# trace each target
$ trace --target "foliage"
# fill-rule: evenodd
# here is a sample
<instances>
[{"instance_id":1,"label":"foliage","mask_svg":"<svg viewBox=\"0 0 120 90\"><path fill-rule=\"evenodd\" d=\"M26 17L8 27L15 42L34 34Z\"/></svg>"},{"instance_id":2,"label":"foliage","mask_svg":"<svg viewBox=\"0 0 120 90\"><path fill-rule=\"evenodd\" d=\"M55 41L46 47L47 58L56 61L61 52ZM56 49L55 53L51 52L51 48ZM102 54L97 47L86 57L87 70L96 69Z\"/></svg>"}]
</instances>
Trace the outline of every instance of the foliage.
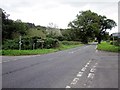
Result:
<instances>
[{"instance_id":1,"label":"foliage","mask_svg":"<svg viewBox=\"0 0 120 90\"><path fill-rule=\"evenodd\" d=\"M59 47L59 43L60 44L58 40L56 39L48 38L44 39L40 39L42 38L40 37L34 36L36 37L22 37L21 42L22 43L21 48L23 50L29 50L30 48L30 50L34 49L43 48L54 48ZM7 50L10 49L19 49L19 39L14 39L12 40L7 40L3 42L3 47L1 48Z\"/></svg>"},{"instance_id":2,"label":"foliage","mask_svg":"<svg viewBox=\"0 0 120 90\"><path fill-rule=\"evenodd\" d=\"M62 33L63 40L72 41L76 40L75 41L77 40L76 34L77 34L75 30L69 29L61 29L61 33Z\"/></svg>"},{"instance_id":3,"label":"foliage","mask_svg":"<svg viewBox=\"0 0 120 90\"><path fill-rule=\"evenodd\" d=\"M102 42L100 45L99 43L97 49L106 51L115 52L120 52L120 47L119 46L111 45L110 43L106 42Z\"/></svg>"},{"instance_id":4,"label":"foliage","mask_svg":"<svg viewBox=\"0 0 120 90\"><path fill-rule=\"evenodd\" d=\"M62 41L62 44L65 45L79 45L80 43L81 42L73 41Z\"/></svg>"},{"instance_id":5,"label":"foliage","mask_svg":"<svg viewBox=\"0 0 120 90\"><path fill-rule=\"evenodd\" d=\"M45 54L58 51L63 50L64 50L77 47L81 46L81 44L77 45L62 45L58 48L46 49L42 49L28 50L2 50L2 55L9 55L13 56L14 54L14 56L23 55L32 55L41 54Z\"/></svg>"},{"instance_id":6,"label":"foliage","mask_svg":"<svg viewBox=\"0 0 120 90\"><path fill-rule=\"evenodd\" d=\"M15 40L7 40L3 41L2 49L6 49L4 50L11 49L19 49L19 40L17 39L13 39Z\"/></svg>"},{"instance_id":7,"label":"foliage","mask_svg":"<svg viewBox=\"0 0 120 90\"><path fill-rule=\"evenodd\" d=\"M14 20L8 19L9 15L10 14L6 14L6 13L3 9L2 11L2 38L3 40L8 39L12 39L15 37L11 36L15 33L18 33L22 35L25 35L27 33L28 27L27 25L20 20L12 21Z\"/></svg>"},{"instance_id":8,"label":"foliage","mask_svg":"<svg viewBox=\"0 0 120 90\"><path fill-rule=\"evenodd\" d=\"M59 47L59 43L60 44L58 40L59 39L47 38L45 39L44 40L44 48L50 49L48 48L54 48Z\"/></svg>"},{"instance_id":9,"label":"foliage","mask_svg":"<svg viewBox=\"0 0 120 90\"><path fill-rule=\"evenodd\" d=\"M30 28L32 29L29 29L27 34L25 35L28 37L41 37L42 39L45 38L46 38L46 37L45 33L41 30L39 30L35 28Z\"/></svg>"},{"instance_id":10,"label":"foliage","mask_svg":"<svg viewBox=\"0 0 120 90\"><path fill-rule=\"evenodd\" d=\"M116 25L115 21L114 21L110 19L108 19L104 16L99 15L96 13L92 12L89 10L85 11L83 11L79 12L79 13L76 17L76 19L69 23L68 26L72 28L71 29L75 30L77 32L75 33L77 37L80 41L84 43L88 43L88 42L90 38L94 39L96 36L99 43L100 43L102 39L102 36L104 36L106 32L107 29L111 29L116 26Z\"/></svg>"},{"instance_id":11,"label":"foliage","mask_svg":"<svg viewBox=\"0 0 120 90\"><path fill-rule=\"evenodd\" d=\"M115 42L111 41L110 43L111 45L120 46L120 42L118 41L113 41Z\"/></svg>"}]
</instances>

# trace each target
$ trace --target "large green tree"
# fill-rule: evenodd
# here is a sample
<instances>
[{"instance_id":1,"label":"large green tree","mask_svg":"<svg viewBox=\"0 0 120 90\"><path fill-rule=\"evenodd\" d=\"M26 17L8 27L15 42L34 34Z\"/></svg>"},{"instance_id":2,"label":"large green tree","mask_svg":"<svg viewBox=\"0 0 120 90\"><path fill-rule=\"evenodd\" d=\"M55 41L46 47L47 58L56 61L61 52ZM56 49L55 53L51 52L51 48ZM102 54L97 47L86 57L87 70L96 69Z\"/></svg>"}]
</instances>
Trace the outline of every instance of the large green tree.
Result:
<instances>
[{"instance_id":1,"label":"large green tree","mask_svg":"<svg viewBox=\"0 0 120 90\"><path fill-rule=\"evenodd\" d=\"M76 19L69 23L68 26L72 28L71 29L75 30L76 32L76 34L80 41L84 43L89 43L87 42L91 39L94 39L96 36L99 43L100 43L102 39L102 36L105 35L107 29L111 29L116 26L116 25L115 21L114 21L110 19L108 19L104 16L99 15L96 13L92 12L89 10L85 11L83 11L79 12L79 13L76 17Z\"/></svg>"}]
</instances>

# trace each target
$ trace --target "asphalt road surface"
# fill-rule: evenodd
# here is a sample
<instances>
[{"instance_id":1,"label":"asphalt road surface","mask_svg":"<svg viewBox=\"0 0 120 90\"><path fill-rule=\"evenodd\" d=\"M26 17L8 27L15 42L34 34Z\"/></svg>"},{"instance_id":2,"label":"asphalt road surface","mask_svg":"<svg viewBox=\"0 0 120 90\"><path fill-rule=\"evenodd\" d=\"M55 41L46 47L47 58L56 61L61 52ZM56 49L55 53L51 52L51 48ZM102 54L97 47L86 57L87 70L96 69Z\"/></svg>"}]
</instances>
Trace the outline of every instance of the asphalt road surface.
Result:
<instances>
[{"instance_id":1,"label":"asphalt road surface","mask_svg":"<svg viewBox=\"0 0 120 90\"><path fill-rule=\"evenodd\" d=\"M87 45L67 50L57 52L43 55L23 56L14 56L16 57L10 56L2 57L2 87L5 88L118 88L118 54L116 53L105 52L96 50L96 45L94 44L90 44L92 45Z\"/></svg>"}]
</instances>

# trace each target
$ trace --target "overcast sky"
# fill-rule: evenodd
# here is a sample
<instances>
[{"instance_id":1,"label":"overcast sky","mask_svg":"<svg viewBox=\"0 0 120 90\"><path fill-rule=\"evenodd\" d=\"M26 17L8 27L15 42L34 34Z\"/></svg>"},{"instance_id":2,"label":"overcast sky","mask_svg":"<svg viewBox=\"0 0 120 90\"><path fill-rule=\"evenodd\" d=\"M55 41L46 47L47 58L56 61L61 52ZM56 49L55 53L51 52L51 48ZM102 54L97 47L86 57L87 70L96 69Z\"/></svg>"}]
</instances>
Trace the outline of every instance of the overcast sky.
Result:
<instances>
[{"instance_id":1,"label":"overcast sky","mask_svg":"<svg viewBox=\"0 0 120 90\"><path fill-rule=\"evenodd\" d=\"M1 8L5 10L8 14L10 14L9 18L15 20L20 19L24 22L30 22L36 24L34 25L48 26L49 23L52 22L58 26L60 28L67 28L68 23L76 18L76 16L79 12L80 11L90 10L99 14L100 15L105 15L107 18L115 20L118 25L118 1L120 0L89 0L89 3L88 0L2 0L0 4ZM118 27L115 27L110 33L116 32L118 31Z\"/></svg>"}]
</instances>

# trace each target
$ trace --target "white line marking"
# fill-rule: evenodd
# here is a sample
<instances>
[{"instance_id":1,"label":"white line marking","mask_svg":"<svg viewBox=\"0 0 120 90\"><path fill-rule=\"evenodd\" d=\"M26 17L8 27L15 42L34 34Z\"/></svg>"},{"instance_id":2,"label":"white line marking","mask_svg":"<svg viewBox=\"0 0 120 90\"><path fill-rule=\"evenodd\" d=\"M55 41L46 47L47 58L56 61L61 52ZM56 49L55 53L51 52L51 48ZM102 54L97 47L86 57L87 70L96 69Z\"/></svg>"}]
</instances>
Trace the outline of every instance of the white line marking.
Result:
<instances>
[{"instance_id":1,"label":"white line marking","mask_svg":"<svg viewBox=\"0 0 120 90\"><path fill-rule=\"evenodd\" d=\"M66 88L72 88L70 86L66 86Z\"/></svg>"},{"instance_id":2,"label":"white line marking","mask_svg":"<svg viewBox=\"0 0 120 90\"><path fill-rule=\"evenodd\" d=\"M97 46L94 48L97 49Z\"/></svg>"},{"instance_id":3,"label":"white line marking","mask_svg":"<svg viewBox=\"0 0 120 90\"><path fill-rule=\"evenodd\" d=\"M88 79L89 78L93 79L94 78L94 74L93 73L89 73L88 75Z\"/></svg>"},{"instance_id":4,"label":"white line marking","mask_svg":"<svg viewBox=\"0 0 120 90\"><path fill-rule=\"evenodd\" d=\"M81 77L83 73L84 72L79 72L77 75L77 77Z\"/></svg>"},{"instance_id":5,"label":"white line marking","mask_svg":"<svg viewBox=\"0 0 120 90\"><path fill-rule=\"evenodd\" d=\"M0 63L2 63L1 61Z\"/></svg>"},{"instance_id":6,"label":"white line marking","mask_svg":"<svg viewBox=\"0 0 120 90\"><path fill-rule=\"evenodd\" d=\"M92 67L95 68L96 68L96 64L95 66Z\"/></svg>"},{"instance_id":7,"label":"white line marking","mask_svg":"<svg viewBox=\"0 0 120 90\"><path fill-rule=\"evenodd\" d=\"M74 78L72 82L70 83L72 84L76 84L79 79L80 78Z\"/></svg>"},{"instance_id":8,"label":"white line marking","mask_svg":"<svg viewBox=\"0 0 120 90\"><path fill-rule=\"evenodd\" d=\"M88 61L87 65L91 64L89 63Z\"/></svg>"},{"instance_id":9,"label":"white line marking","mask_svg":"<svg viewBox=\"0 0 120 90\"><path fill-rule=\"evenodd\" d=\"M87 68L89 64L86 64L85 67Z\"/></svg>"},{"instance_id":10,"label":"white line marking","mask_svg":"<svg viewBox=\"0 0 120 90\"><path fill-rule=\"evenodd\" d=\"M98 50L95 51L98 52Z\"/></svg>"},{"instance_id":11,"label":"white line marking","mask_svg":"<svg viewBox=\"0 0 120 90\"><path fill-rule=\"evenodd\" d=\"M80 70L83 71L87 70L86 69L86 67L84 67Z\"/></svg>"},{"instance_id":12,"label":"white line marking","mask_svg":"<svg viewBox=\"0 0 120 90\"><path fill-rule=\"evenodd\" d=\"M90 59L88 63L92 62L91 61Z\"/></svg>"},{"instance_id":13,"label":"white line marking","mask_svg":"<svg viewBox=\"0 0 120 90\"><path fill-rule=\"evenodd\" d=\"M93 68L89 71L91 72L95 72L95 70L97 69Z\"/></svg>"},{"instance_id":14,"label":"white line marking","mask_svg":"<svg viewBox=\"0 0 120 90\"><path fill-rule=\"evenodd\" d=\"M97 66L99 64L97 63L94 65Z\"/></svg>"}]
</instances>

